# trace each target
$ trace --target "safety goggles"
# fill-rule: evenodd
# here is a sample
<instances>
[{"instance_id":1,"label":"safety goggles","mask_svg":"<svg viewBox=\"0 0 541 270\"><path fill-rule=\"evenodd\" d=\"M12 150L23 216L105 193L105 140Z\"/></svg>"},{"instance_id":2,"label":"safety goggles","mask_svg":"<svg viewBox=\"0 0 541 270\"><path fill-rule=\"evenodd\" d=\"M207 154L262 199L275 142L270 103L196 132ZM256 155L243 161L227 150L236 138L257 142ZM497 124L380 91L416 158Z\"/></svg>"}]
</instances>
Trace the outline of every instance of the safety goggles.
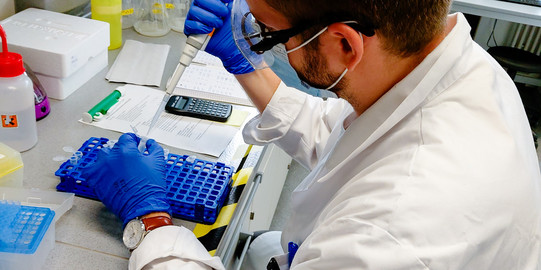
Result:
<instances>
[{"instance_id":1,"label":"safety goggles","mask_svg":"<svg viewBox=\"0 0 541 270\"><path fill-rule=\"evenodd\" d=\"M298 26L287 29L275 31L271 31L258 21L250 11L248 6L245 0L235 0L232 9L232 31L235 42L237 46L246 59L250 62L255 69L261 69L270 66L274 60L273 50L276 45L285 43L291 38L315 26L314 24L302 24ZM342 21L368 37L374 35L374 27L364 27L355 21ZM327 29L326 25L322 30L299 46L294 49L287 51L287 53L291 52L302 47L313 40Z\"/></svg>"}]
</instances>

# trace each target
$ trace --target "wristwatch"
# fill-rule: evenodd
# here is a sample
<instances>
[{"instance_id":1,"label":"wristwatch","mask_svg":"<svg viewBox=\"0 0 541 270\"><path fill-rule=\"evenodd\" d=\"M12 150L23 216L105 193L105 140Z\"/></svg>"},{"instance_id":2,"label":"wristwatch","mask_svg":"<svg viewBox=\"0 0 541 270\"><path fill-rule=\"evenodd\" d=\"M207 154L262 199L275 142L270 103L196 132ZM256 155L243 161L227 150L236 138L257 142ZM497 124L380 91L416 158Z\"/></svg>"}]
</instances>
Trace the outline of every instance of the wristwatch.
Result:
<instances>
[{"instance_id":1,"label":"wristwatch","mask_svg":"<svg viewBox=\"0 0 541 270\"><path fill-rule=\"evenodd\" d=\"M173 225L172 221L169 217L163 216L155 216L153 217L143 218L141 219L137 218L132 220L128 222L124 229L123 234L123 242L128 249L132 250L137 248L142 241L146 234L152 230L164 226L169 225Z\"/></svg>"}]
</instances>

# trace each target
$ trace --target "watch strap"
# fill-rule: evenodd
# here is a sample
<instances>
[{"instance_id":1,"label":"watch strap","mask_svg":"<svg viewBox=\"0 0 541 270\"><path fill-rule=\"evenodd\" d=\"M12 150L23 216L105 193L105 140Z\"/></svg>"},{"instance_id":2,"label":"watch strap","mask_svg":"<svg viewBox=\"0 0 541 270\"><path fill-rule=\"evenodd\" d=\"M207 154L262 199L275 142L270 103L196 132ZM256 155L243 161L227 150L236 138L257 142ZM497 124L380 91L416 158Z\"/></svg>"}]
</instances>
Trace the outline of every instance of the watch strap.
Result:
<instances>
[{"instance_id":1,"label":"watch strap","mask_svg":"<svg viewBox=\"0 0 541 270\"><path fill-rule=\"evenodd\" d=\"M172 221L169 217L163 216L157 216L153 217L150 217L141 219L145 227L145 231L150 231L160 227L169 225L173 225Z\"/></svg>"}]
</instances>

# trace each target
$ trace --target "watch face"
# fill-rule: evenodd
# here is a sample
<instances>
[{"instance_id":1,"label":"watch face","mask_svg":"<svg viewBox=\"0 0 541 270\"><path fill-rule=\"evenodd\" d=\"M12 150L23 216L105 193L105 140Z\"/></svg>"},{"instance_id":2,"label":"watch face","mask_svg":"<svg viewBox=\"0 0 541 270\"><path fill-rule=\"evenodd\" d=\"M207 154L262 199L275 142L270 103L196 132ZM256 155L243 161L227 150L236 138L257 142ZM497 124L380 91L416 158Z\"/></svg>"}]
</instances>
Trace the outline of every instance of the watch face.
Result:
<instances>
[{"instance_id":1,"label":"watch face","mask_svg":"<svg viewBox=\"0 0 541 270\"><path fill-rule=\"evenodd\" d=\"M142 239L145 233L145 230L144 225L141 220L135 219L128 222L128 223L124 229L123 234L123 241L126 246L130 249L134 249L138 246Z\"/></svg>"}]
</instances>

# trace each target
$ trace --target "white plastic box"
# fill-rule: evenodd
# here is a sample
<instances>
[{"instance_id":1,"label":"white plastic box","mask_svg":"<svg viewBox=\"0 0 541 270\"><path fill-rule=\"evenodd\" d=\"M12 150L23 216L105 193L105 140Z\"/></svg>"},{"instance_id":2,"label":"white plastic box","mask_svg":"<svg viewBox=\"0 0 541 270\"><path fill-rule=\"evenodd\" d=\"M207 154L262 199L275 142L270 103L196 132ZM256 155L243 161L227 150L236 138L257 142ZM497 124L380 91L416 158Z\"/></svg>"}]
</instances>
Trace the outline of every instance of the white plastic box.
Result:
<instances>
[{"instance_id":1,"label":"white plastic box","mask_svg":"<svg viewBox=\"0 0 541 270\"><path fill-rule=\"evenodd\" d=\"M63 100L107 65L107 49L109 45L109 24L104 22L51 11L29 8L14 15L0 22L6 33L9 50L21 54L24 62L28 64L40 79L49 97ZM42 80L39 76L47 78Z\"/></svg>"}]
</instances>

